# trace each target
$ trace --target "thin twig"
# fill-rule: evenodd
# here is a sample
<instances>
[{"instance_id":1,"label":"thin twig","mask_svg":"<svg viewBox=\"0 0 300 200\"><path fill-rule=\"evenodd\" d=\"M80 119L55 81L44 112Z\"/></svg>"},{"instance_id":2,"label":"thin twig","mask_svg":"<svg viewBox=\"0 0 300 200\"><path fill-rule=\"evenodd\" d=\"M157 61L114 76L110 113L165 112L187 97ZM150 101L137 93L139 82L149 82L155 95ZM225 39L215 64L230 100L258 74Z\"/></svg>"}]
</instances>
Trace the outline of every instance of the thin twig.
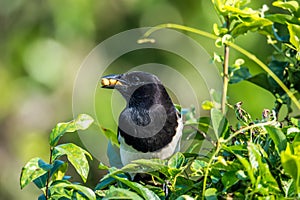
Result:
<instances>
[{"instance_id":1,"label":"thin twig","mask_svg":"<svg viewBox=\"0 0 300 200\"><path fill-rule=\"evenodd\" d=\"M50 199L49 198L49 191L48 193L50 178L50 169L48 172L48 176L47 177L45 189L46 191L45 192L46 200ZM52 159L53 147L50 147L50 154L49 163L51 166L52 162Z\"/></svg>"},{"instance_id":2,"label":"thin twig","mask_svg":"<svg viewBox=\"0 0 300 200\"><path fill-rule=\"evenodd\" d=\"M230 49L229 47L225 42L224 47L224 54L223 71L223 86L222 97L221 106L221 110L224 116L226 114L226 110L227 94L229 79L228 71L229 65L229 59ZM229 31L230 26L230 22L228 17L226 17L226 26Z\"/></svg>"},{"instance_id":3,"label":"thin twig","mask_svg":"<svg viewBox=\"0 0 300 200\"><path fill-rule=\"evenodd\" d=\"M279 86L284 90L294 103L299 110L300 108L300 103L295 96L276 75L273 71L269 69L267 65L266 65L254 55L248 51L237 45L233 43L229 42L225 43L232 48L243 54L253 61L257 64L272 77ZM189 27L177 24L161 24L147 31L144 35L144 37L148 37L154 32L160 29L166 28L170 28L187 31L193 33L206 37L211 39L216 40L218 37L210 33L204 31Z\"/></svg>"}]
</instances>

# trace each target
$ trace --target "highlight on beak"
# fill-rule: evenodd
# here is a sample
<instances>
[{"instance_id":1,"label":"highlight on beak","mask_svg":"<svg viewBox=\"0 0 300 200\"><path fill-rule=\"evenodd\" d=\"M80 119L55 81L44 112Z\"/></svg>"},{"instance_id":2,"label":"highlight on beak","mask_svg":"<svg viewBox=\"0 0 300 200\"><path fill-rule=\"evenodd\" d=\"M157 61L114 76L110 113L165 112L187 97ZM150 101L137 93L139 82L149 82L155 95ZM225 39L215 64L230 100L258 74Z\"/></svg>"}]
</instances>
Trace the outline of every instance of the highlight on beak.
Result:
<instances>
[{"instance_id":1,"label":"highlight on beak","mask_svg":"<svg viewBox=\"0 0 300 200\"><path fill-rule=\"evenodd\" d=\"M105 76L101 78L101 82L102 88L112 88L112 89L117 85L121 85L123 84L119 81L119 77L121 76L117 75L107 75L109 76Z\"/></svg>"}]
</instances>

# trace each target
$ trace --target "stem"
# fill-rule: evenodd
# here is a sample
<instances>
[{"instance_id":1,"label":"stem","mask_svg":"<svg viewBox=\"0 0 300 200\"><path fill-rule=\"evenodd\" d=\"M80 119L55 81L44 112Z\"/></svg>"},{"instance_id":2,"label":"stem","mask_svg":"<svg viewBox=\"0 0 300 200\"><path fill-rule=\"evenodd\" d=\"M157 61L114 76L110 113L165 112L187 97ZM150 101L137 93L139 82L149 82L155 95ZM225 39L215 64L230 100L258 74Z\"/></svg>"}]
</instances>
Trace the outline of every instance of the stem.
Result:
<instances>
[{"instance_id":1,"label":"stem","mask_svg":"<svg viewBox=\"0 0 300 200\"><path fill-rule=\"evenodd\" d=\"M224 50L224 55L223 72L223 88L222 97L221 106L221 110L223 114L224 116L226 112L226 106L227 94L229 79L228 71L229 65L229 51L230 49L228 45L226 44L225 43Z\"/></svg>"},{"instance_id":2,"label":"stem","mask_svg":"<svg viewBox=\"0 0 300 200\"><path fill-rule=\"evenodd\" d=\"M242 128L233 133L231 136L226 139L227 140L222 141L222 143L226 143L230 141L239 134L248 130L258 127L266 126L271 125L277 122L276 120L277 120L275 116L274 119L271 121L261 123L253 124L253 125Z\"/></svg>"},{"instance_id":3,"label":"stem","mask_svg":"<svg viewBox=\"0 0 300 200\"><path fill-rule=\"evenodd\" d=\"M230 42L227 42L226 46L227 45L232 48L243 54L253 61L257 64L272 77L279 86L284 90L294 103L299 110L300 108L300 104L297 99L294 95L285 85L268 67L267 65L266 65L255 56L246 50L235 44ZM189 27L181 25L175 24L161 24L147 31L144 35L144 37L148 37L154 32L160 29L166 28L170 28L187 31L193 33L215 40L218 38L218 37L210 33L204 31Z\"/></svg>"},{"instance_id":4,"label":"stem","mask_svg":"<svg viewBox=\"0 0 300 200\"><path fill-rule=\"evenodd\" d=\"M226 106L227 94L229 79L228 71L229 65L229 53L230 49L228 45L226 43L224 46L224 54L223 71L223 86L222 97L221 106L221 110L223 114L224 116L226 112ZM225 19L226 21L226 26L229 31L230 26L230 22L228 17L227 15Z\"/></svg>"},{"instance_id":5,"label":"stem","mask_svg":"<svg viewBox=\"0 0 300 200\"><path fill-rule=\"evenodd\" d=\"M207 168L206 168L204 177L203 182L202 200L206 199L205 198L206 185L209 171L210 171L210 167L217 154L218 154L221 149L221 146L219 142L218 141L216 151L214 153L208 163Z\"/></svg>"},{"instance_id":6,"label":"stem","mask_svg":"<svg viewBox=\"0 0 300 200\"><path fill-rule=\"evenodd\" d=\"M46 200L50 199L49 198L49 191L48 193L50 178L50 171L49 169L47 178L46 183L46 187L45 185L46 191L45 192ZM50 153L49 164L52 164L52 159L53 147L50 147Z\"/></svg>"}]
</instances>

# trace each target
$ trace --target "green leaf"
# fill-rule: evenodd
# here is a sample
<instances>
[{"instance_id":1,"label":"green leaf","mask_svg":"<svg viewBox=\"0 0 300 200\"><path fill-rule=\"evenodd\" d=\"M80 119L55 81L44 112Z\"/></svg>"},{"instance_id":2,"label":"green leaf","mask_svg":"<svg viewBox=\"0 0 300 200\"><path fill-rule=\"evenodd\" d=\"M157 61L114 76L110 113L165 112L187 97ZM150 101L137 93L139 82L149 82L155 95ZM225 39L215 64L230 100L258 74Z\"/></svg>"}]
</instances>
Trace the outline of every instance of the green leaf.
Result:
<instances>
[{"instance_id":1,"label":"green leaf","mask_svg":"<svg viewBox=\"0 0 300 200\"><path fill-rule=\"evenodd\" d=\"M91 189L81 185L73 184L67 181L55 181L49 188L51 196L51 199L56 199L52 197L54 196L57 197L65 197L69 199L73 196L73 194L74 192L76 196L79 195L82 197L87 197L82 199L96 200L96 196L94 192Z\"/></svg>"},{"instance_id":2,"label":"green leaf","mask_svg":"<svg viewBox=\"0 0 300 200\"><path fill-rule=\"evenodd\" d=\"M254 171L252 169L250 164L247 159L237 154L236 155L236 156L241 163L244 167L245 168L248 175L251 181L252 185L254 185L256 181L256 179L254 175Z\"/></svg>"},{"instance_id":3,"label":"green leaf","mask_svg":"<svg viewBox=\"0 0 300 200\"><path fill-rule=\"evenodd\" d=\"M292 154L291 147L288 142L286 150L281 152L281 162L285 172L292 176L293 179L298 192L300 192L300 160L299 156L295 155Z\"/></svg>"},{"instance_id":4,"label":"green leaf","mask_svg":"<svg viewBox=\"0 0 300 200\"><path fill-rule=\"evenodd\" d=\"M196 199L188 195L182 195L177 198L175 199L178 200L192 200Z\"/></svg>"},{"instance_id":5,"label":"green leaf","mask_svg":"<svg viewBox=\"0 0 300 200\"><path fill-rule=\"evenodd\" d=\"M191 170L195 172L199 172L200 171L202 173L203 168L207 166L207 162L206 162L202 160L194 160L191 165Z\"/></svg>"},{"instance_id":6,"label":"green leaf","mask_svg":"<svg viewBox=\"0 0 300 200\"><path fill-rule=\"evenodd\" d=\"M106 138L112 142L112 144L116 145L118 147L120 146L117 135L118 134L110 129L106 128L105 128L101 126L100 127L102 131L106 137Z\"/></svg>"},{"instance_id":7,"label":"green leaf","mask_svg":"<svg viewBox=\"0 0 300 200\"><path fill-rule=\"evenodd\" d=\"M275 144L276 148L279 153L284 150L285 150L287 145L287 141L286 137L283 132L279 129L274 127L269 126L265 126L265 127L271 138Z\"/></svg>"},{"instance_id":8,"label":"green leaf","mask_svg":"<svg viewBox=\"0 0 300 200\"><path fill-rule=\"evenodd\" d=\"M121 188L117 188L113 186L111 187L110 187L108 191L106 191L105 199L125 199L140 200L144 200L139 195L126 189Z\"/></svg>"},{"instance_id":9,"label":"green leaf","mask_svg":"<svg viewBox=\"0 0 300 200\"><path fill-rule=\"evenodd\" d=\"M171 168L179 169L179 168L183 167L184 163L185 163L185 159L184 155L180 152L178 152L172 156L169 160L168 163L168 167Z\"/></svg>"},{"instance_id":10,"label":"green leaf","mask_svg":"<svg viewBox=\"0 0 300 200\"><path fill-rule=\"evenodd\" d=\"M89 166L88 161L86 157L87 155L92 161L92 156L85 150L78 146L72 143L66 143L68 144L63 144L59 145L54 148L52 156L53 156L53 160L54 160L63 155L66 155L71 164L72 164L78 173L81 177L84 182L86 182L89 170Z\"/></svg>"},{"instance_id":11,"label":"green leaf","mask_svg":"<svg viewBox=\"0 0 300 200\"><path fill-rule=\"evenodd\" d=\"M296 12L299 8L299 3L296 1L289 1L285 2L281 1L276 1L272 3L273 6L278 7L283 9L293 11L291 12Z\"/></svg>"},{"instance_id":12,"label":"green leaf","mask_svg":"<svg viewBox=\"0 0 300 200\"><path fill-rule=\"evenodd\" d=\"M233 28L231 33L233 37L237 37L238 36L246 33L249 31L253 31L253 32L261 30L264 27L270 26L274 23L273 22L265 18L256 17L253 17L249 18L245 18L242 23L237 23Z\"/></svg>"},{"instance_id":13,"label":"green leaf","mask_svg":"<svg viewBox=\"0 0 300 200\"><path fill-rule=\"evenodd\" d=\"M300 50L300 27L299 25L287 23L290 36L290 42L295 48L299 53Z\"/></svg>"},{"instance_id":14,"label":"green leaf","mask_svg":"<svg viewBox=\"0 0 300 200\"><path fill-rule=\"evenodd\" d=\"M26 164L22 169L20 179L20 185L22 190L27 184L31 182L35 179L47 173L47 171L43 169L39 166L39 162L41 159L37 157L35 158L33 158L29 161Z\"/></svg>"},{"instance_id":15,"label":"green leaf","mask_svg":"<svg viewBox=\"0 0 300 200\"><path fill-rule=\"evenodd\" d=\"M231 84L238 83L242 81L251 77L251 75L248 68L243 66L238 68L234 67L230 67L229 69L230 79L229 83Z\"/></svg>"},{"instance_id":16,"label":"green leaf","mask_svg":"<svg viewBox=\"0 0 300 200\"><path fill-rule=\"evenodd\" d=\"M157 159L152 159L148 160L144 159L140 159L138 160L132 161L132 163L128 164L125 166L121 168L121 171L129 173L144 173L156 171L160 170L164 171L162 169L166 168L166 166L164 163L164 161Z\"/></svg>"},{"instance_id":17,"label":"green leaf","mask_svg":"<svg viewBox=\"0 0 300 200\"><path fill-rule=\"evenodd\" d=\"M229 172L225 172L222 177L221 179L223 186L224 184L225 189L227 189L236 184L239 180L240 179L236 176L236 172L234 171L227 171Z\"/></svg>"},{"instance_id":18,"label":"green leaf","mask_svg":"<svg viewBox=\"0 0 300 200\"><path fill-rule=\"evenodd\" d=\"M207 110L211 110L214 106L214 105L212 101L204 100L206 101L203 101L201 105L202 107L202 109Z\"/></svg>"},{"instance_id":19,"label":"green leaf","mask_svg":"<svg viewBox=\"0 0 300 200\"><path fill-rule=\"evenodd\" d=\"M69 122L62 123L58 123L55 127L50 134L49 141L50 146L52 147L56 146L60 138L67 132L73 132L79 130L84 130L88 128L94 121L93 118L88 115L84 114L80 114L76 119Z\"/></svg>"},{"instance_id":20,"label":"green leaf","mask_svg":"<svg viewBox=\"0 0 300 200\"><path fill-rule=\"evenodd\" d=\"M269 168L268 164L264 161L263 160L262 155L266 155L266 154L262 148L260 146L253 143L248 143L249 158L252 168L259 172L259 176L260 176L262 180L260 183L261 184L265 187L267 191L270 191L275 193L280 191L277 182L274 178L269 169Z\"/></svg>"},{"instance_id":21,"label":"green leaf","mask_svg":"<svg viewBox=\"0 0 300 200\"><path fill-rule=\"evenodd\" d=\"M50 169L50 177L52 177L52 180L56 180L57 176L55 175L59 174L60 169L61 170L65 171L64 172L60 178L60 180L62 179L66 171L67 167L67 163L64 162L59 160L55 160L53 164L49 166L51 166L52 167L47 170L48 172ZM47 173L45 173L45 174L33 180L34 183L37 187L41 189L45 187L48 177L49 174ZM39 162L40 164L40 161Z\"/></svg>"},{"instance_id":22,"label":"green leaf","mask_svg":"<svg viewBox=\"0 0 300 200\"><path fill-rule=\"evenodd\" d=\"M297 18L293 16L287 14L283 14L277 13L275 14L274 14L266 16L266 18L274 22L282 24L286 24L288 22L292 23L296 23L297 22Z\"/></svg>"},{"instance_id":23,"label":"green leaf","mask_svg":"<svg viewBox=\"0 0 300 200\"><path fill-rule=\"evenodd\" d=\"M145 199L148 200L160 200L160 198L152 191L140 184L135 182L132 182L127 179L116 176L113 175L112 177L126 185L130 188L136 192Z\"/></svg>"},{"instance_id":24,"label":"green leaf","mask_svg":"<svg viewBox=\"0 0 300 200\"><path fill-rule=\"evenodd\" d=\"M229 126L227 120L219 109L214 108L212 109L211 110L211 116L212 124L215 135L218 140L219 137L223 137L227 131Z\"/></svg>"},{"instance_id":25,"label":"green leaf","mask_svg":"<svg viewBox=\"0 0 300 200\"><path fill-rule=\"evenodd\" d=\"M217 189L215 188L208 188L205 192L205 199L208 200L217 200L218 199L217 196Z\"/></svg>"}]
</instances>

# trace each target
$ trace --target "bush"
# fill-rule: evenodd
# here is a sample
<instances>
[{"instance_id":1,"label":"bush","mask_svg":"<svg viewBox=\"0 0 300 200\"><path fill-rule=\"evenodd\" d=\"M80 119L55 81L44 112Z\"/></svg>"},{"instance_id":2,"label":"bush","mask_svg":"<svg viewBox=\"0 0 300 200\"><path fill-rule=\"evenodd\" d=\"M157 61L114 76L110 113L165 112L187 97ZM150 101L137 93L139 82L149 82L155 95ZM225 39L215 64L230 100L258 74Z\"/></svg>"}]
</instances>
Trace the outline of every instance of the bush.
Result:
<instances>
[{"instance_id":1,"label":"bush","mask_svg":"<svg viewBox=\"0 0 300 200\"><path fill-rule=\"evenodd\" d=\"M87 157L92 158L88 152L74 144L70 143L58 145L58 141L65 133L88 128L94 122L90 116L82 114L72 121L67 123L60 123L51 131L49 140L50 150L50 157L48 163L39 158L33 158L26 164L22 170L20 182L22 188L32 181L43 192L39 199L111 199L115 198L138 199L189 199L195 198L200 199L264 199L295 198L300 197L300 125L299 116L291 117L292 103L300 110L299 98L300 84L300 9L298 1L274 1L272 5L284 11L280 13L268 14L265 6L261 9L255 10L247 6L250 1L212 0L215 8L221 19L221 25L213 24L214 35L193 28L175 24L164 24L153 28L146 33L144 43L158 28L172 28L195 33L214 40L217 47L224 48L224 55L215 54L214 60L223 64L223 90L221 103L216 100L203 102L202 107L210 111L210 117L195 117L192 108L187 112L183 112L185 120L185 127L193 127L196 135L190 148L184 153L177 153L167 160L137 160L130 164L118 169L100 164L98 169L105 169L109 173L102 178L93 190L78 183L71 183L66 175L68 163L72 164L85 183L89 170ZM262 118L254 120L248 112L242 108L242 101L230 106L226 102L228 84L234 84L245 80L251 82L263 88L275 96L274 109L270 110L262 110ZM269 45L274 46L274 52L269 63L265 64L254 55L234 43L235 39L249 31L255 32L266 36ZM254 75L250 74L243 59L237 59L233 64L229 64L230 48L237 50L258 64L265 72ZM150 182L141 181L133 182L127 174L131 172L146 173L152 177ZM205 140L212 144L212 150L203 156L198 154L200 144ZM227 109L233 109L239 122L235 125L230 124L225 115ZM278 114L284 104L289 108L283 121L278 121ZM211 131L215 133L216 143L206 134ZM65 154L69 162L58 159Z\"/></svg>"}]
</instances>

